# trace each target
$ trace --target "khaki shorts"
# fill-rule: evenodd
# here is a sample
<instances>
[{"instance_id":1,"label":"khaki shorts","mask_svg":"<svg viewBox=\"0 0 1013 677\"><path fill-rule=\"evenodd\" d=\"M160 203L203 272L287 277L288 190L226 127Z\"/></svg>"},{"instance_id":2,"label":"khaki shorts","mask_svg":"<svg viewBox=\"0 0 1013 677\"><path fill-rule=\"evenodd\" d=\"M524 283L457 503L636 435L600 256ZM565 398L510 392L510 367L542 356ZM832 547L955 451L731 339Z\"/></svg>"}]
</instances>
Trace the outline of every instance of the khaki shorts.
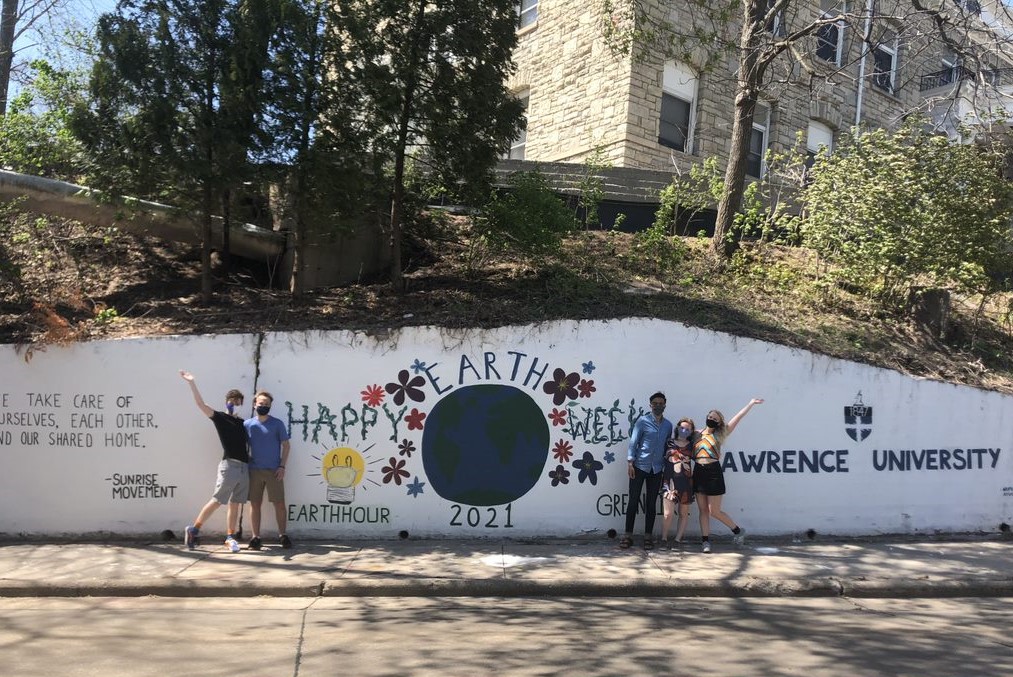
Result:
<instances>
[{"instance_id":1,"label":"khaki shorts","mask_svg":"<svg viewBox=\"0 0 1013 677\"><path fill-rule=\"evenodd\" d=\"M249 472L250 476L250 481L249 498L251 503L258 504L262 503L265 487L267 491L268 501L272 503L284 503L285 501L283 481L276 478L276 470L256 469L251 468Z\"/></svg>"}]
</instances>

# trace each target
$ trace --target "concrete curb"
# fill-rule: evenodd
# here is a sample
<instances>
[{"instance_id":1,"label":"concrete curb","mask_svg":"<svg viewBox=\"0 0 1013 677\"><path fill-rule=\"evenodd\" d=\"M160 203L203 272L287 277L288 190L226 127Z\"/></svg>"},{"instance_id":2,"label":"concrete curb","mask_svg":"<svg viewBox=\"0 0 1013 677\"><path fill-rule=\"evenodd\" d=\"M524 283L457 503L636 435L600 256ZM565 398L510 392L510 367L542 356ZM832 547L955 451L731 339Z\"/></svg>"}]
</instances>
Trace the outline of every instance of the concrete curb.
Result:
<instances>
[{"instance_id":1,"label":"concrete curb","mask_svg":"<svg viewBox=\"0 0 1013 677\"><path fill-rule=\"evenodd\" d=\"M566 581L535 579L443 579L431 578L400 582L371 579L356 580L344 579L327 582L323 593L325 597L408 596L459 597L742 597L823 597L840 595L840 585L830 580L775 580L761 579L698 581L643 580L626 582L607 579L588 579L581 581Z\"/></svg>"},{"instance_id":2,"label":"concrete curb","mask_svg":"<svg viewBox=\"0 0 1013 677\"><path fill-rule=\"evenodd\" d=\"M77 584L5 581L0 582L0 598L29 597L134 597L153 596L176 597L249 597L262 596L285 597L319 597L323 594L324 582L309 584L263 583L247 584L236 582L170 580L84 582Z\"/></svg>"},{"instance_id":3,"label":"concrete curb","mask_svg":"<svg viewBox=\"0 0 1013 677\"><path fill-rule=\"evenodd\" d=\"M842 596L854 598L937 598L960 597L1013 597L1013 578L965 578L961 579L927 580L920 579L879 579L875 580L859 579L842 581Z\"/></svg>"},{"instance_id":4,"label":"concrete curb","mask_svg":"<svg viewBox=\"0 0 1013 677\"><path fill-rule=\"evenodd\" d=\"M201 581L171 579L104 582L84 582L77 584L7 581L0 581L0 598L49 597L133 597L152 596L175 597L346 597L640 597L802 598L833 597L873 598L1013 597L1013 578L944 580L851 580L828 577L793 579L751 578L747 579L673 582L668 580L622 581L591 579L580 581L561 581L530 579L471 579L415 578L409 580L373 579L335 579L316 582L280 583Z\"/></svg>"}]
</instances>

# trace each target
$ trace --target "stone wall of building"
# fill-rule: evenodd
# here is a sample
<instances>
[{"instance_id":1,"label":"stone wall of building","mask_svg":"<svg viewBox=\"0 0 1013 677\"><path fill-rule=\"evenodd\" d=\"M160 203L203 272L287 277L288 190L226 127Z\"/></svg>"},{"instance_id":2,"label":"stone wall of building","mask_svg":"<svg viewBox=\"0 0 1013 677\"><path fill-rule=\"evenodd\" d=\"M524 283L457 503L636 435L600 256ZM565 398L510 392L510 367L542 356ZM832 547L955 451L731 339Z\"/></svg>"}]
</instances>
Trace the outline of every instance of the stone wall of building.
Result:
<instances>
[{"instance_id":1,"label":"stone wall of building","mask_svg":"<svg viewBox=\"0 0 1013 677\"><path fill-rule=\"evenodd\" d=\"M530 88L527 160L551 162L580 162L597 148L613 166L666 170L676 166L683 170L702 157L726 158L729 152L737 63L736 53L696 50L686 64L699 73L691 145L684 153L658 143L664 66L663 59L618 58L605 47L594 4L570 0L541 0L537 25L523 30L516 58L520 70L511 85L518 91ZM789 53L771 65L762 98L769 113L767 148L782 150L795 146L801 136L803 148L810 120L821 122L838 134L847 133L858 120L858 102L860 97L862 126L891 128L925 104L918 87L921 75L940 69L942 46L925 37L932 29L913 18L898 20L907 4L899 0L891 7L881 6L882 13L891 17L872 22L872 39L877 40L882 30L893 30L900 38L895 92L889 94L871 83L872 57L866 54L864 80L860 77L863 53L862 24L844 27L840 68L811 57L802 65ZM785 18L790 31L819 17L828 2L800 2ZM658 3L659 11L670 11L675 25L686 26L694 20L685 3ZM813 37L799 51L810 55L816 49ZM730 37L735 40L737 28L730 28Z\"/></svg>"},{"instance_id":2,"label":"stone wall of building","mask_svg":"<svg viewBox=\"0 0 1013 677\"><path fill-rule=\"evenodd\" d=\"M594 5L583 0L544 0L539 4L537 21L521 30L515 58L519 68L508 84L514 93L528 92L528 126L525 158L549 162L581 162L598 150L602 159L618 166L624 166L623 146L628 118L628 94L630 86L631 59L613 55L600 37L599 16Z\"/></svg>"}]
</instances>

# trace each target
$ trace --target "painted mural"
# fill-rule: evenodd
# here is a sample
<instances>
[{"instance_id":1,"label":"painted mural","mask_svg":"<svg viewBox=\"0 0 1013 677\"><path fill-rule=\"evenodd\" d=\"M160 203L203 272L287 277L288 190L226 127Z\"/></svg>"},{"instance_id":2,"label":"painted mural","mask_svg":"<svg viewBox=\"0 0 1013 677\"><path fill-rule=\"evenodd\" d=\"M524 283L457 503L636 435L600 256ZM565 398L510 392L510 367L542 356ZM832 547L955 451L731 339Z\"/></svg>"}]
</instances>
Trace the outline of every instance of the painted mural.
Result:
<instances>
[{"instance_id":1,"label":"painted mural","mask_svg":"<svg viewBox=\"0 0 1013 677\"><path fill-rule=\"evenodd\" d=\"M407 496L420 506L449 503L448 527L504 529L515 528L514 504L527 496L537 487L564 488L571 484L597 487L606 466L625 458L625 444L634 420L645 412L632 397L623 407L617 398L604 406L593 399L598 390L593 357L579 363L579 370L552 366L543 358L515 350L414 357L404 368L392 363L388 377L362 383L358 401L345 402L337 409L324 402L296 403L286 399L287 421L294 441L319 446L320 452L310 457L319 462L319 471L308 476L320 476L326 504L290 505L289 519L294 522L349 521L356 523L390 523L391 509L385 505L368 507L369 499L389 500L392 495Z\"/></svg>"},{"instance_id":2,"label":"painted mural","mask_svg":"<svg viewBox=\"0 0 1013 677\"><path fill-rule=\"evenodd\" d=\"M7 346L0 371L0 448L6 467L0 478L0 531L7 534L140 533L182 528L210 496L220 450L213 427L197 409L177 370L193 371L207 404L221 409L227 389L272 392L273 412L290 430L292 449L285 478L289 531L295 538L448 537L603 534L620 527L627 502L625 459L630 431L656 389L668 394L667 418L702 418L711 407L732 415L753 396L766 398L727 441L722 460L730 490L723 507L753 534L786 534L812 529L822 533L862 534L941 530L993 530L1013 516L1013 429L1008 418L1013 397L909 378L899 374L667 322L632 319L624 322L563 322L480 331L415 328L380 336L343 332L157 338L55 346L29 355ZM36 496L58 496L39 511ZM697 530L694 510L688 534Z\"/></svg>"}]
</instances>

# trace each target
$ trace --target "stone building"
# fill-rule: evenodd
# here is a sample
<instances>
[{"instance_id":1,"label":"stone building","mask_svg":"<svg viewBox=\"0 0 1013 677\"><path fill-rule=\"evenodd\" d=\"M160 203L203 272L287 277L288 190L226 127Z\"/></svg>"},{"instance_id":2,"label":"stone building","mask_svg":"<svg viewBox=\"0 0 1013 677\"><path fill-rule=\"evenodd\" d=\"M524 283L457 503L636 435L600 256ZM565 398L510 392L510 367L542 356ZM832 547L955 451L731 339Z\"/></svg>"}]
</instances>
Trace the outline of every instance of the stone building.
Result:
<instances>
[{"instance_id":1,"label":"stone building","mask_svg":"<svg viewBox=\"0 0 1013 677\"><path fill-rule=\"evenodd\" d=\"M509 85L527 105L527 130L511 147L508 157L543 163L581 163L593 156L615 167L665 171L709 156L728 157L738 53L690 43L681 59L613 53L603 37L604 12L598 0L523 0L517 4L520 18L515 58L518 68ZM938 110L948 86L966 77L965 70L935 35L929 19L915 13L905 0L858 1L794 0L766 28L774 41L818 20L819 29L797 42L771 65L753 123L748 174L756 178L764 173L763 159L767 148L786 149L802 142L811 153L820 146L832 147L835 139L855 126L892 128L910 112ZM672 25L689 34L688 27L702 24L690 3L668 1L652 3L657 16L670 16ZM947 0L940 6L956 21L981 30L982 5L974 0ZM725 36L737 41L738 27L731 27ZM866 9L876 7L872 20Z\"/></svg>"}]
</instances>

